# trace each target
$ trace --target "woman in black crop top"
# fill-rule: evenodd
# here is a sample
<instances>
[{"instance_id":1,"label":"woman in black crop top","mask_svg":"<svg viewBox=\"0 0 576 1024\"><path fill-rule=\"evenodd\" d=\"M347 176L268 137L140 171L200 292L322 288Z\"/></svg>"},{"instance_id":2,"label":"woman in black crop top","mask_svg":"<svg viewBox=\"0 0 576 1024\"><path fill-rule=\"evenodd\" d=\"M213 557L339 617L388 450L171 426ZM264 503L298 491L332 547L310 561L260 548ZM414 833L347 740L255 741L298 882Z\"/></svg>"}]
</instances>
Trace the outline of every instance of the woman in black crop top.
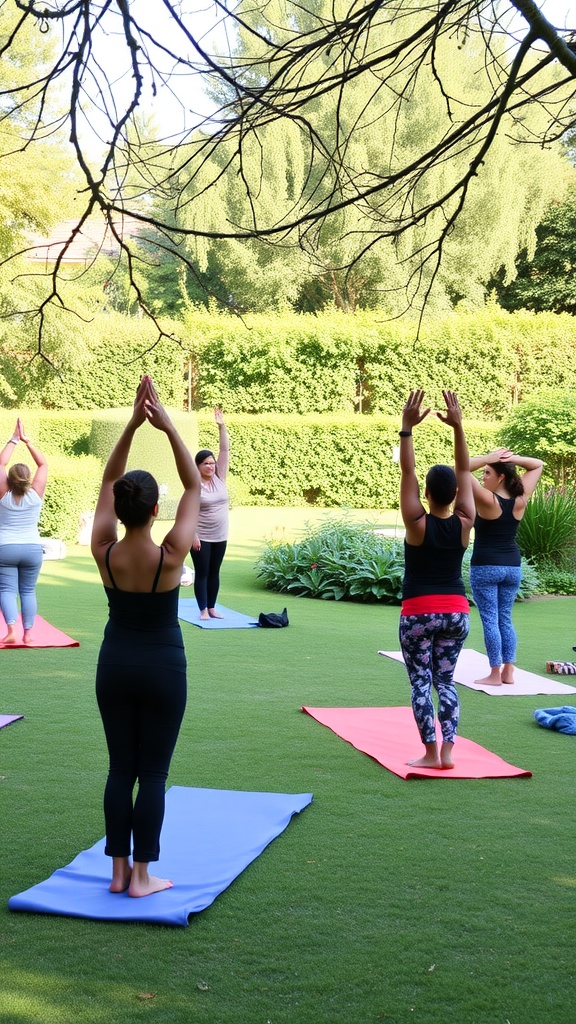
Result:
<instances>
[{"instance_id":1,"label":"woman in black crop top","mask_svg":"<svg viewBox=\"0 0 576 1024\"><path fill-rule=\"evenodd\" d=\"M425 750L425 755L409 764L434 769L453 768L452 752L459 715L459 703L453 677L456 661L469 630L469 608L461 575L462 558L468 542L474 514L468 452L457 396L451 391L443 391L446 411L436 415L453 429L455 468L443 465L433 466L427 473L425 494L430 512L422 504L415 466L412 429L428 415L429 409L422 410L424 391L412 391L403 409L400 437L400 456L401 480L400 506L405 528L405 571L399 633L401 647L410 680L412 708ZM440 750L436 738L435 712L432 696L433 687L438 695L438 719L442 734Z\"/></svg>"},{"instance_id":2,"label":"woman in black crop top","mask_svg":"<svg viewBox=\"0 0 576 1024\"><path fill-rule=\"evenodd\" d=\"M149 376L141 379L131 417L106 464L94 519L91 546L108 598L109 616L98 660L96 693L109 751L109 770L104 797L106 832L105 853L112 858L111 892L128 891L129 896L142 897L173 886L171 881L148 874L149 862L158 860L160 834L164 813L165 785L186 702L186 660L178 616L178 593L183 564L196 530L199 505L200 477L189 452L159 401ZM151 528L158 511L158 485L151 475L142 469L124 473L134 433L146 421L168 436L183 490L173 526L159 548L151 538ZM118 520L124 525L124 536L118 541ZM133 791L137 781L139 789L133 802Z\"/></svg>"},{"instance_id":3,"label":"woman in black crop top","mask_svg":"<svg viewBox=\"0 0 576 1024\"><path fill-rule=\"evenodd\" d=\"M474 599L481 617L485 644L490 666L490 674L475 683L486 685L512 684L514 680L514 663L516 659L516 635L512 622L512 608L521 583L521 556L516 540L516 533L528 501L540 478L544 463L539 459L515 455L507 449L498 449L489 454L474 457L469 461L472 472L484 467L482 483L472 476L472 483L476 509L474 545L470 573L470 581ZM518 473L517 466L525 470L521 477Z\"/></svg>"}]
</instances>

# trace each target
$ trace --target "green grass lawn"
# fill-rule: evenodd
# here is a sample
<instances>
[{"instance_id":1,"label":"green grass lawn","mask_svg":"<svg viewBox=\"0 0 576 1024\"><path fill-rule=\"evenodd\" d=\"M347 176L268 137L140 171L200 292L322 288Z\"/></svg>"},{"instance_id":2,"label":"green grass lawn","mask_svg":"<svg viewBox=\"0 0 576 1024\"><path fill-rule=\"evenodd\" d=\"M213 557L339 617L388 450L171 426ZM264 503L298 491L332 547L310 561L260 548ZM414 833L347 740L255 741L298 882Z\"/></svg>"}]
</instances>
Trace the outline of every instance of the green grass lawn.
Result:
<instances>
[{"instance_id":1,"label":"green grass lawn","mask_svg":"<svg viewBox=\"0 0 576 1024\"><path fill-rule=\"evenodd\" d=\"M576 702L562 697L493 697L461 688L461 733L534 774L532 779L403 781L299 711L302 705L409 705L409 687L403 666L377 656L378 648L397 648L398 608L315 601L267 593L254 576L253 565L266 536L299 536L303 521L317 522L318 512L239 508L232 513L230 546L224 565L220 602L250 615L289 607L289 629L204 631L183 622L189 665L189 701L168 784L221 788L314 793L314 800L210 908L191 919L189 928L117 924L8 912L8 897L36 883L102 837L106 750L94 695L95 664L106 613L105 596L86 548L70 548L66 560L45 562L39 586L40 614L81 642L76 649L1 651L0 712L25 714L25 719L0 731L0 1018L4 1024L309 1024L573 1024L575 958L575 738L543 730L534 723L533 709ZM570 660L576 639L576 598L537 599L515 607L520 667L543 673L546 659ZM473 609L469 646L483 650L477 611ZM396 512L379 517L378 525L395 526Z\"/></svg>"}]
</instances>

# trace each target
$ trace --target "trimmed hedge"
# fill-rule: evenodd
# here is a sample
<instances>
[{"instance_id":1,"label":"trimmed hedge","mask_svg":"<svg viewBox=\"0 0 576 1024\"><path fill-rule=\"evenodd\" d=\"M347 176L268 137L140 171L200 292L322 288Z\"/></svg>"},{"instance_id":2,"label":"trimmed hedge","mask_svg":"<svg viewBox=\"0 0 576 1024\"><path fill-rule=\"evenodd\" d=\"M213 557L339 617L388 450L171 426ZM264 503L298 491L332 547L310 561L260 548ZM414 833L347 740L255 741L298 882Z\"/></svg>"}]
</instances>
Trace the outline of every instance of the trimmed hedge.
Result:
<instances>
[{"instance_id":1,"label":"trimmed hedge","mask_svg":"<svg viewBox=\"0 0 576 1024\"><path fill-rule=\"evenodd\" d=\"M576 363L573 356L574 318L567 314L533 313L522 311L511 314L492 304L473 312L456 311L440 319L425 321L418 339L414 322L384 320L376 313L349 314L329 312L318 315L277 314L252 316L241 320L230 315L188 311L180 331L184 348L191 351L189 389L196 409L218 404L228 413L269 413L362 412L398 414L403 400L413 386L423 387L434 404L440 403L442 387L457 390L466 418L501 420L521 400L538 394L543 387L576 392Z\"/></svg>"},{"instance_id":2,"label":"trimmed hedge","mask_svg":"<svg viewBox=\"0 0 576 1024\"><path fill-rule=\"evenodd\" d=\"M400 477L398 462L393 461L394 448L398 445L399 417L335 415L313 416L266 416L226 415L226 421L231 441L230 472L232 489L237 477L248 490L248 495L243 497L243 503L257 505L316 505L325 507L378 508L398 508ZM428 467L437 462L452 463L452 431L435 419L431 418L418 427L415 441L417 469L423 477ZM494 449L497 425L466 422L466 429L471 453ZM212 411L198 413L200 447L215 447L214 424Z\"/></svg>"},{"instance_id":3,"label":"trimmed hedge","mask_svg":"<svg viewBox=\"0 0 576 1024\"><path fill-rule=\"evenodd\" d=\"M179 408L184 404L184 368L186 353L175 338L182 325L166 320L166 334L159 336L158 328L147 318L125 315L112 310L105 312L97 312L88 319L75 319L72 334L69 316L53 316L48 336L44 341L44 353L50 362L31 358L37 345L35 320L31 321L29 346L23 341L17 358L7 344L0 353L0 376L4 377L14 397L10 404L15 408L21 406L54 409L83 409L121 407L131 404L142 375L150 373L165 404Z\"/></svg>"},{"instance_id":4,"label":"trimmed hedge","mask_svg":"<svg viewBox=\"0 0 576 1024\"><path fill-rule=\"evenodd\" d=\"M94 509L102 476L102 466L100 461L92 456L69 457L57 455L49 457L49 475L39 525L40 535L44 537L54 537L70 543L77 543L81 514Z\"/></svg>"},{"instance_id":5,"label":"trimmed hedge","mask_svg":"<svg viewBox=\"0 0 576 1024\"><path fill-rule=\"evenodd\" d=\"M65 455L78 455L89 454L89 441L93 412L85 410L46 410L35 408L21 408L17 410L0 409L0 445L12 435L17 416L21 417L27 434L47 457L54 453Z\"/></svg>"},{"instance_id":6,"label":"trimmed hedge","mask_svg":"<svg viewBox=\"0 0 576 1024\"><path fill-rule=\"evenodd\" d=\"M12 351L0 352L0 372L12 388L5 401L15 406L87 409L129 406L142 373L150 372L165 403L177 409L188 402L194 410L220 404L227 413L268 414L350 413L356 411L394 415L411 387L423 387L434 404L440 403L443 386L457 390L467 419L503 419L518 402L536 396L544 387L561 392L576 392L576 362L573 357L574 318L568 314L507 312L493 303L472 312L457 309L438 319L425 319L419 337L414 320L385 320L378 312L305 314L285 313L250 315L242 319L229 314L189 308L182 321L162 322L167 334L159 338L151 322L113 312L98 313L71 338L67 333L52 339L50 355L59 373L24 349L16 357Z\"/></svg>"},{"instance_id":7,"label":"trimmed hedge","mask_svg":"<svg viewBox=\"0 0 576 1024\"><path fill-rule=\"evenodd\" d=\"M128 469L145 468L156 478L160 489L159 513L158 518L162 520L173 520L182 490L169 441L164 433L157 430L148 423L144 423L135 434L127 465ZM89 449L97 457L103 467L131 413L131 408L108 410L96 410L92 414ZM180 434L190 450L194 452L197 448L197 425L195 416L178 410L169 410L170 416Z\"/></svg>"}]
</instances>

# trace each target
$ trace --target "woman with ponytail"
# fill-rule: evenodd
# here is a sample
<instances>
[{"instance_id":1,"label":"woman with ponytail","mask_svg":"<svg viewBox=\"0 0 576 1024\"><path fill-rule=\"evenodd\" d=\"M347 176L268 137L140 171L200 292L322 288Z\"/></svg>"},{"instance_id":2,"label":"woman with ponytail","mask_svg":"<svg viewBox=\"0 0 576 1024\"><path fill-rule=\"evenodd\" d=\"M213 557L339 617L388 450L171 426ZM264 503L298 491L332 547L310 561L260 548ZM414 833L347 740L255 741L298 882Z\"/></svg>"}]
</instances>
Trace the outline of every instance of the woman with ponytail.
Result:
<instances>
[{"instance_id":1,"label":"woman with ponytail","mask_svg":"<svg viewBox=\"0 0 576 1024\"><path fill-rule=\"evenodd\" d=\"M19 595L23 629L23 643L28 644L32 642L31 632L37 611L36 585L42 562L43 555L38 526L47 481L48 467L45 457L32 443L25 433L21 420L18 417L13 434L0 453L0 606L8 629L1 642L5 644L16 643L15 626L18 612L17 601ZM7 472L6 467L20 443L24 444L36 467L33 475L26 463L13 463Z\"/></svg>"},{"instance_id":2,"label":"woman with ponytail","mask_svg":"<svg viewBox=\"0 0 576 1024\"><path fill-rule=\"evenodd\" d=\"M192 457L159 401L150 378L145 376L138 387L133 413L112 452L105 469L95 513L91 545L108 600L109 614L97 666L96 693L109 753L109 770L104 797L106 832L105 854L112 858L111 892L128 891L128 896L143 897L171 887L173 882L149 874L148 865L159 858L161 829L164 815L165 785L186 702L186 658L178 617L179 585L184 561L196 530L199 505L200 478ZM158 511L158 482L145 470L124 471L135 432L146 421L167 435L183 489L172 528L159 546L152 540L151 529ZM124 535L118 541L118 520L124 525ZM134 802L132 793L137 782L138 788Z\"/></svg>"},{"instance_id":3,"label":"woman with ponytail","mask_svg":"<svg viewBox=\"0 0 576 1024\"><path fill-rule=\"evenodd\" d=\"M544 463L538 459L516 455L504 447L489 454L470 458L471 473L483 467L482 484L473 475L472 482L476 510L474 543L470 572L471 589L482 620L485 646L490 666L490 674L476 683L486 685L512 684L514 680L514 663L516 659L516 635L512 622L512 608L521 584L521 556L516 539L516 534L527 504L540 478ZM518 468L525 471L518 474Z\"/></svg>"}]
</instances>

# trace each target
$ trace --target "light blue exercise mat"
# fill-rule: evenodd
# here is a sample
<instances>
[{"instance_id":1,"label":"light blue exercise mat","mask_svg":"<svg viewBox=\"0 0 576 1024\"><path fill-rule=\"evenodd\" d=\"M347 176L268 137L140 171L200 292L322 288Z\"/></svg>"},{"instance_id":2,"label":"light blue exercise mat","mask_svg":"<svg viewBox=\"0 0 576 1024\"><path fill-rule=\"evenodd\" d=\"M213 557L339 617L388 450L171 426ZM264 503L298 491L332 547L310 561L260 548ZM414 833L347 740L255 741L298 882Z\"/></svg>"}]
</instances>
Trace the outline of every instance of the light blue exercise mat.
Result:
<instances>
[{"instance_id":1,"label":"light blue exercise mat","mask_svg":"<svg viewBox=\"0 0 576 1024\"><path fill-rule=\"evenodd\" d=\"M126 893L110 893L109 888L111 876L111 859L104 854L104 839L79 854L68 866L56 870L48 879L9 899L9 910L43 913L119 922L141 922L187 926L189 916L206 908L288 825L292 817L312 802L312 794L287 794L206 789L172 786L166 794L166 813L162 831L160 860L151 866L152 874L173 880L175 887L141 898L132 898Z\"/></svg>"},{"instance_id":2,"label":"light blue exercise mat","mask_svg":"<svg viewBox=\"0 0 576 1024\"><path fill-rule=\"evenodd\" d=\"M214 608L223 617L219 619L213 618L206 620L201 620L198 606L195 598L179 598L178 615L180 619L205 629L234 629L259 627L258 619L235 611L218 604Z\"/></svg>"}]
</instances>

